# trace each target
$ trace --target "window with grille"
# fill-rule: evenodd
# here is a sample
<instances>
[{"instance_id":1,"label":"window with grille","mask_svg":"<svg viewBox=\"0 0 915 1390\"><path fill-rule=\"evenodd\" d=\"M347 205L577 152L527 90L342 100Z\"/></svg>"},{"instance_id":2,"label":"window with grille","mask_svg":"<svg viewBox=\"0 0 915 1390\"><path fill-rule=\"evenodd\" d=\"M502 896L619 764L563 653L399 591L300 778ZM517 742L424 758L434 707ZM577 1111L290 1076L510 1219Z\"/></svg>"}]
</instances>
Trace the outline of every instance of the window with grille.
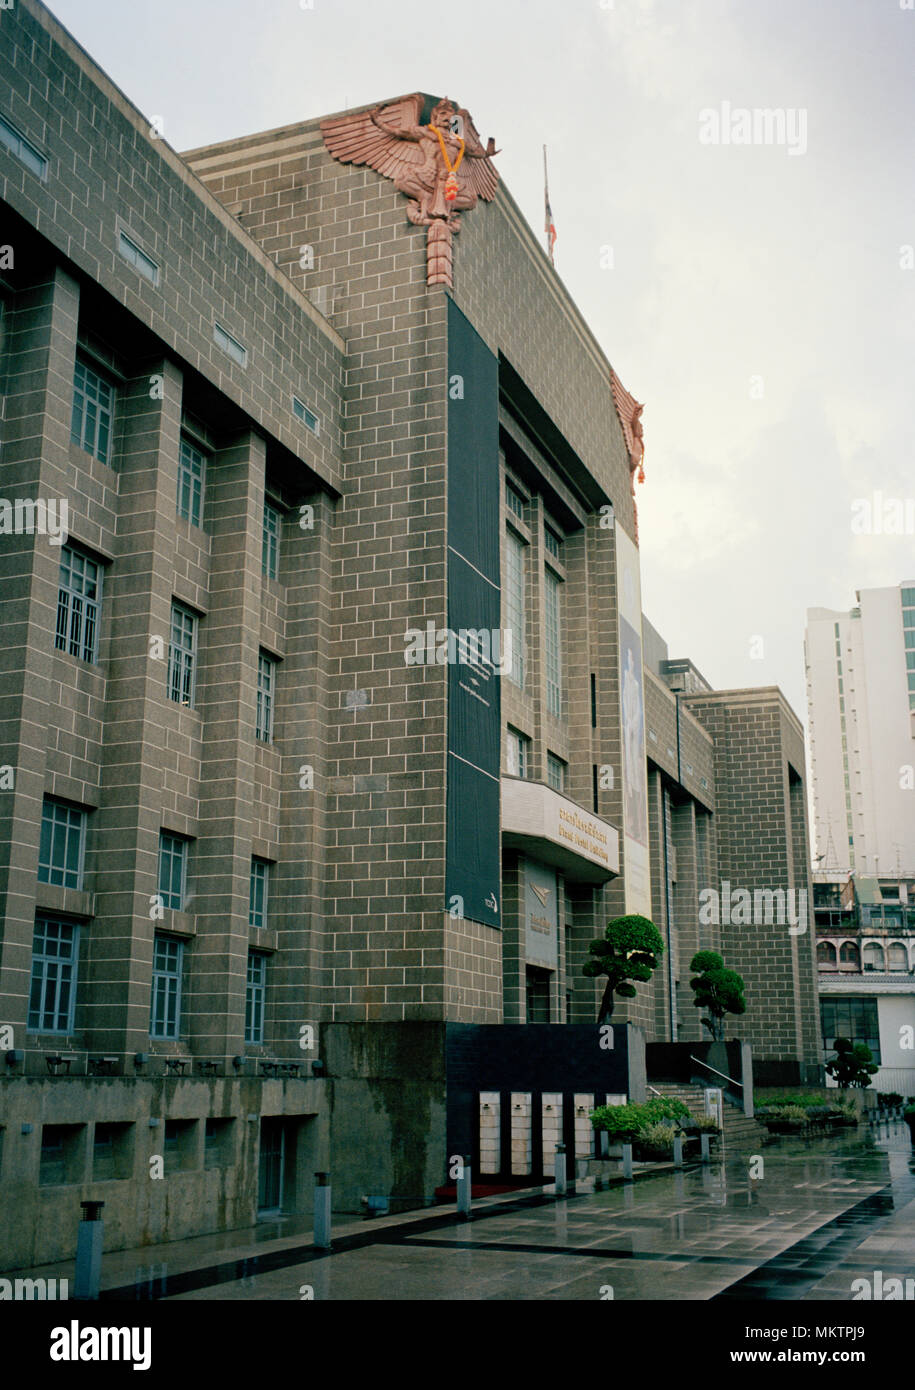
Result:
<instances>
[{"instance_id":1,"label":"window with grille","mask_svg":"<svg viewBox=\"0 0 915 1390\"><path fill-rule=\"evenodd\" d=\"M257 707L256 720L256 736L258 740L268 743L272 742L273 734L273 720L276 662L261 651L258 660Z\"/></svg>"},{"instance_id":2,"label":"window with grille","mask_svg":"<svg viewBox=\"0 0 915 1390\"><path fill-rule=\"evenodd\" d=\"M102 462L108 464L111 456L114 390L110 382L83 358L78 357L75 365L71 425L71 440L76 446L85 450Z\"/></svg>"},{"instance_id":3,"label":"window with grille","mask_svg":"<svg viewBox=\"0 0 915 1390\"><path fill-rule=\"evenodd\" d=\"M177 494L177 514L199 528L202 524L205 465L205 454L183 435L180 442Z\"/></svg>"},{"instance_id":4,"label":"window with grille","mask_svg":"<svg viewBox=\"0 0 915 1390\"><path fill-rule=\"evenodd\" d=\"M870 1049L875 1062L879 1064L881 1060L877 1005L876 999L835 997L820 999L822 1035L827 1055L833 1055L835 1038L842 1037L850 1039L853 1044L862 1043Z\"/></svg>"},{"instance_id":5,"label":"window with grille","mask_svg":"<svg viewBox=\"0 0 915 1390\"><path fill-rule=\"evenodd\" d=\"M158 878L159 894L164 906L176 910L183 910L186 898L187 860L188 840L163 830L160 834L159 857L159 874Z\"/></svg>"},{"instance_id":6,"label":"window with grille","mask_svg":"<svg viewBox=\"0 0 915 1390\"><path fill-rule=\"evenodd\" d=\"M245 1043L259 1045L264 1043L265 1001L267 958L262 952L249 951L247 969L245 1021Z\"/></svg>"},{"instance_id":7,"label":"window with grille","mask_svg":"<svg viewBox=\"0 0 915 1390\"><path fill-rule=\"evenodd\" d=\"M197 617L182 604L173 601L171 612L171 630L169 648L168 687L169 699L189 707L194 705L197 632Z\"/></svg>"},{"instance_id":8,"label":"window with grille","mask_svg":"<svg viewBox=\"0 0 915 1390\"><path fill-rule=\"evenodd\" d=\"M150 1037L165 1039L177 1039L179 1035L181 1006L181 983L184 949L184 943L173 938L157 934L154 940L150 1029Z\"/></svg>"},{"instance_id":9,"label":"window with grille","mask_svg":"<svg viewBox=\"0 0 915 1390\"><path fill-rule=\"evenodd\" d=\"M46 796L43 806L38 868L38 881L78 890L83 888L83 863L86 816L82 810Z\"/></svg>"},{"instance_id":10,"label":"window with grille","mask_svg":"<svg viewBox=\"0 0 915 1390\"><path fill-rule=\"evenodd\" d=\"M78 925L72 922L43 915L37 916L34 930L28 1020L28 1032L66 1033L72 1032L77 976Z\"/></svg>"},{"instance_id":11,"label":"window with grille","mask_svg":"<svg viewBox=\"0 0 915 1390\"><path fill-rule=\"evenodd\" d=\"M98 565L81 552L68 545L62 549L59 583L55 648L90 663L97 663L101 589L101 571Z\"/></svg>"},{"instance_id":12,"label":"window with grille","mask_svg":"<svg viewBox=\"0 0 915 1390\"><path fill-rule=\"evenodd\" d=\"M505 625L512 635L512 661L505 674L520 688L524 689L525 669L525 544L510 528L506 533L504 605Z\"/></svg>"},{"instance_id":13,"label":"window with grille","mask_svg":"<svg viewBox=\"0 0 915 1390\"><path fill-rule=\"evenodd\" d=\"M561 637L561 581L548 569L545 575L545 668L548 712L558 718L562 711L561 684L562 680Z\"/></svg>"},{"instance_id":14,"label":"window with grille","mask_svg":"<svg viewBox=\"0 0 915 1390\"><path fill-rule=\"evenodd\" d=\"M281 515L278 509L265 501L264 508L262 546L262 572L269 579L274 580L278 579L279 561L279 542Z\"/></svg>"}]
</instances>

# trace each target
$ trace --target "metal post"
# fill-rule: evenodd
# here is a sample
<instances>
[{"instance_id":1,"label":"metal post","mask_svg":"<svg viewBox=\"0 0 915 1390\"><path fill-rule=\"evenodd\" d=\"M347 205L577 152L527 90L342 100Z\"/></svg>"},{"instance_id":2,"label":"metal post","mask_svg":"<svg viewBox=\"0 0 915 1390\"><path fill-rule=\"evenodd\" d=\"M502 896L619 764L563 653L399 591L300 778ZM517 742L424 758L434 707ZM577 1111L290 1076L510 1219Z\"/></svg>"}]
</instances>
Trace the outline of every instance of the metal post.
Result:
<instances>
[{"instance_id":1,"label":"metal post","mask_svg":"<svg viewBox=\"0 0 915 1390\"><path fill-rule=\"evenodd\" d=\"M633 1147L631 1143L627 1142L622 1145L622 1168L624 1180L629 1181L633 1181Z\"/></svg>"},{"instance_id":2,"label":"metal post","mask_svg":"<svg viewBox=\"0 0 915 1390\"><path fill-rule=\"evenodd\" d=\"M101 1201L82 1201L80 1205L85 1215L79 1221L74 1288L74 1299L97 1300L99 1295L104 1226L100 1213L105 1203Z\"/></svg>"},{"instance_id":3,"label":"metal post","mask_svg":"<svg viewBox=\"0 0 915 1390\"><path fill-rule=\"evenodd\" d=\"M710 1161L709 1138L709 1133L703 1133L700 1135L701 1151L701 1161L706 1164Z\"/></svg>"},{"instance_id":4,"label":"metal post","mask_svg":"<svg viewBox=\"0 0 915 1390\"><path fill-rule=\"evenodd\" d=\"M682 1136L678 1135L673 1139L673 1153L675 1168L683 1168L683 1140Z\"/></svg>"},{"instance_id":5,"label":"metal post","mask_svg":"<svg viewBox=\"0 0 915 1390\"><path fill-rule=\"evenodd\" d=\"M461 1169L457 1179L457 1208L458 1216L462 1219L469 1220L471 1216L472 1190L471 1156L465 1155L462 1160Z\"/></svg>"},{"instance_id":6,"label":"metal post","mask_svg":"<svg viewBox=\"0 0 915 1390\"><path fill-rule=\"evenodd\" d=\"M557 1143L555 1152L554 1163L555 1196L561 1196L566 1195L567 1191L566 1149L564 1143Z\"/></svg>"},{"instance_id":7,"label":"metal post","mask_svg":"<svg viewBox=\"0 0 915 1390\"><path fill-rule=\"evenodd\" d=\"M330 1175L326 1172L316 1172L314 1194L314 1246L319 1249L330 1249L332 1242L331 1219L331 1196Z\"/></svg>"}]
</instances>

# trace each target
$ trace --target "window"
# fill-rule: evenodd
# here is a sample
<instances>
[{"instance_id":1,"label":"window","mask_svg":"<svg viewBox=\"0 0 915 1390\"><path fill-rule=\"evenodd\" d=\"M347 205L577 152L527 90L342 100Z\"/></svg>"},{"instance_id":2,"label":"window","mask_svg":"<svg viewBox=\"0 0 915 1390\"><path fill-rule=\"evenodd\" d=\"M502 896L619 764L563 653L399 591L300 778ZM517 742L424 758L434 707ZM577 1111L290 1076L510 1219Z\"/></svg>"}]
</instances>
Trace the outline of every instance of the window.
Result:
<instances>
[{"instance_id":1,"label":"window","mask_svg":"<svg viewBox=\"0 0 915 1390\"><path fill-rule=\"evenodd\" d=\"M26 137L14 126L4 118L0 116L0 142L32 172L42 179L47 179L48 161Z\"/></svg>"},{"instance_id":2,"label":"window","mask_svg":"<svg viewBox=\"0 0 915 1390\"><path fill-rule=\"evenodd\" d=\"M34 927L28 1025L29 1032L68 1033L72 1031L77 975L78 927L75 923L39 914Z\"/></svg>"},{"instance_id":3,"label":"window","mask_svg":"<svg viewBox=\"0 0 915 1390\"><path fill-rule=\"evenodd\" d=\"M849 1038L853 1044L862 1043L869 1048L877 1064L881 1062L877 1007L877 999L853 998L820 998L823 1042L828 1055L833 1054L836 1036Z\"/></svg>"},{"instance_id":4,"label":"window","mask_svg":"<svg viewBox=\"0 0 915 1390\"><path fill-rule=\"evenodd\" d=\"M83 863L86 816L82 810L46 796L43 807L37 881L79 890L83 887Z\"/></svg>"},{"instance_id":5,"label":"window","mask_svg":"<svg viewBox=\"0 0 915 1390\"><path fill-rule=\"evenodd\" d=\"M179 1035L181 998L181 982L184 948L184 943L176 939L156 934L154 941L150 1034L152 1038L177 1039Z\"/></svg>"},{"instance_id":6,"label":"window","mask_svg":"<svg viewBox=\"0 0 915 1390\"><path fill-rule=\"evenodd\" d=\"M177 494L177 514L199 528L202 524L202 516L205 456L191 441L182 435L180 442L180 449Z\"/></svg>"},{"instance_id":7,"label":"window","mask_svg":"<svg viewBox=\"0 0 915 1390\"><path fill-rule=\"evenodd\" d=\"M819 966L831 968L835 968L837 961L837 953L834 945L825 941L820 941L817 945L817 962Z\"/></svg>"},{"instance_id":8,"label":"window","mask_svg":"<svg viewBox=\"0 0 915 1390\"><path fill-rule=\"evenodd\" d=\"M188 841L184 838L161 830L159 850L159 895L164 906L176 910L183 910L186 898L187 856Z\"/></svg>"},{"instance_id":9,"label":"window","mask_svg":"<svg viewBox=\"0 0 915 1390\"><path fill-rule=\"evenodd\" d=\"M258 659L256 738L267 743L272 742L273 732L273 710L275 687L275 672L277 663L273 659L261 652Z\"/></svg>"},{"instance_id":10,"label":"window","mask_svg":"<svg viewBox=\"0 0 915 1390\"><path fill-rule=\"evenodd\" d=\"M526 502L524 498L512 485L507 483L506 486L506 504L509 511L523 521L525 518Z\"/></svg>"},{"instance_id":11,"label":"window","mask_svg":"<svg viewBox=\"0 0 915 1390\"><path fill-rule=\"evenodd\" d=\"M262 546L262 572L268 579L276 580L278 576L279 562L279 540L281 520L281 515L278 509L265 501L264 508Z\"/></svg>"},{"instance_id":12,"label":"window","mask_svg":"<svg viewBox=\"0 0 915 1390\"><path fill-rule=\"evenodd\" d=\"M549 786L560 792L564 792L565 784L566 763L552 753L548 753L547 762L547 778Z\"/></svg>"},{"instance_id":13,"label":"window","mask_svg":"<svg viewBox=\"0 0 915 1390\"><path fill-rule=\"evenodd\" d=\"M507 770L510 775L525 778L530 777L530 739L509 727L507 734L506 756L507 760Z\"/></svg>"},{"instance_id":14,"label":"window","mask_svg":"<svg viewBox=\"0 0 915 1390\"><path fill-rule=\"evenodd\" d=\"M548 527L545 527L545 546L547 553L558 559L561 559L562 541L558 534Z\"/></svg>"},{"instance_id":15,"label":"window","mask_svg":"<svg viewBox=\"0 0 915 1390\"><path fill-rule=\"evenodd\" d=\"M59 583L55 648L90 663L97 663L101 576L100 567L81 552L69 546L62 549Z\"/></svg>"},{"instance_id":16,"label":"window","mask_svg":"<svg viewBox=\"0 0 915 1390\"><path fill-rule=\"evenodd\" d=\"M254 857L251 863L249 903L249 926L264 928L267 924L268 892L268 885L270 865L268 861Z\"/></svg>"},{"instance_id":17,"label":"window","mask_svg":"<svg viewBox=\"0 0 915 1390\"><path fill-rule=\"evenodd\" d=\"M887 962L889 971L904 971L908 970L908 957L906 949L904 945L900 943L891 943L888 948L887 955Z\"/></svg>"},{"instance_id":18,"label":"window","mask_svg":"<svg viewBox=\"0 0 915 1390\"><path fill-rule=\"evenodd\" d=\"M857 969L859 966L859 956L857 947L854 943L846 942L841 946L839 956L840 964L853 966Z\"/></svg>"},{"instance_id":19,"label":"window","mask_svg":"<svg viewBox=\"0 0 915 1390\"><path fill-rule=\"evenodd\" d=\"M868 941L864 949L864 964L865 970L883 970L883 947L878 946L876 941Z\"/></svg>"},{"instance_id":20,"label":"window","mask_svg":"<svg viewBox=\"0 0 915 1390\"><path fill-rule=\"evenodd\" d=\"M548 569L545 574L545 663L548 712L558 718L562 711L561 691L562 677L561 644L561 618L560 597L561 581Z\"/></svg>"},{"instance_id":21,"label":"window","mask_svg":"<svg viewBox=\"0 0 915 1390\"><path fill-rule=\"evenodd\" d=\"M83 358L77 357L75 366L71 424L71 442L106 464L110 462L114 392L110 382Z\"/></svg>"},{"instance_id":22,"label":"window","mask_svg":"<svg viewBox=\"0 0 915 1390\"><path fill-rule=\"evenodd\" d=\"M505 578L504 600L506 625L512 636L512 663L506 674L520 689L524 689L526 620L525 607L525 544L510 528L506 533Z\"/></svg>"},{"instance_id":23,"label":"window","mask_svg":"<svg viewBox=\"0 0 915 1390\"><path fill-rule=\"evenodd\" d=\"M173 601L171 613L171 630L169 650L168 683L169 698L188 707L193 707L195 687L197 617L182 604Z\"/></svg>"},{"instance_id":24,"label":"window","mask_svg":"<svg viewBox=\"0 0 915 1390\"><path fill-rule=\"evenodd\" d=\"M218 347L240 365L245 367L247 358L247 349L217 322L214 326L214 340Z\"/></svg>"},{"instance_id":25,"label":"window","mask_svg":"<svg viewBox=\"0 0 915 1390\"><path fill-rule=\"evenodd\" d=\"M122 258L140 274L154 285L158 285L159 275L159 265L143 252L140 248L123 230L119 235L119 252Z\"/></svg>"},{"instance_id":26,"label":"window","mask_svg":"<svg viewBox=\"0 0 915 1390\"><path fill-rule=\"evenodd\" d=\"M316 436L320 431L319 417L298 399L295 395L293 398L293 412Z\"/></svg>"},{"instance_id":27,"label":"window","mask_svg":"<svg viewBox=\"0 0 915 1390\"><path fill-rule=\"evenodd\" d=\"M245 1044L262 1045L264 1040L265 993L267 956L261 952L249 951L247 969L245 1019Z\"/></svg>"}]
</instances>

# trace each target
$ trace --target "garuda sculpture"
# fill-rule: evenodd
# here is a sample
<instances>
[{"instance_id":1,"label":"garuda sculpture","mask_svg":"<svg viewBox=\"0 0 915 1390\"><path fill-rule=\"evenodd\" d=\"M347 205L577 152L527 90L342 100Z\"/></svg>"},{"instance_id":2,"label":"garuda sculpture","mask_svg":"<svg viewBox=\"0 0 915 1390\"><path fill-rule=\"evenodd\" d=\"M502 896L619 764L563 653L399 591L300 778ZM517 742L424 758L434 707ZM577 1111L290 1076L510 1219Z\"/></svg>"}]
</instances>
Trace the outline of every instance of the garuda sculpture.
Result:
<instances>
[{"instance_id":1,"label":"garuda sculpture","mask_svg":"<svg viewBox=\"0 0 915 1390\"><path fill-rule=\"evenodd\" d=\"M496 151L491 137L485 149L467 111L443 98L432 110L429 124L421 124L424 96L417 93L384 106L322 121L321 128L326 148L338 161L367 165L394 182L396 187L410 199L406 213L412 223L427 226L427 284L452 286L452 235L460 229L459 212L474 208L479 197L491 202L498 186L498 174L491 162Z\"/></svg>"}]
</instances>

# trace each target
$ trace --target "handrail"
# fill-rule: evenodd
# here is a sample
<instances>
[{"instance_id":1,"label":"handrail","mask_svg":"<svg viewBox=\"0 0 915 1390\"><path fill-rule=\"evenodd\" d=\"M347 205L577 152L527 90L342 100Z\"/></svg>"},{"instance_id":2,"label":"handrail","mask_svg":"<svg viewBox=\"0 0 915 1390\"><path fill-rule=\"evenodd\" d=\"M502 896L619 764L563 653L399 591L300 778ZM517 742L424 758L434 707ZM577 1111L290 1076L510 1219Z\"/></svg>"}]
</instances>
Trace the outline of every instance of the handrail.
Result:
<instances>
[{"instance_id":1,"label":"handrail","mask_svg":"<svg viewBox=\"0 0 915 1390\"><path fill-rule=\"evenodd\" d=\"M662 1096L662 1093L656 1088L646 1083L646 1089L652 1093L657 1096Z\"/></svg>"},{"instance_id":2,"label":"handrail","mask_svg":"<svg viewBox=\"0 0 915 1390\"><path fill-rule=\"evenodd\" d=\"M716 1069L706 1062L691 1055L690 1060L698 1064L703 1066L710 1071L726 1080L731 1084L743 1088L743 1083Z\"/></svg>"}]
</instances>

